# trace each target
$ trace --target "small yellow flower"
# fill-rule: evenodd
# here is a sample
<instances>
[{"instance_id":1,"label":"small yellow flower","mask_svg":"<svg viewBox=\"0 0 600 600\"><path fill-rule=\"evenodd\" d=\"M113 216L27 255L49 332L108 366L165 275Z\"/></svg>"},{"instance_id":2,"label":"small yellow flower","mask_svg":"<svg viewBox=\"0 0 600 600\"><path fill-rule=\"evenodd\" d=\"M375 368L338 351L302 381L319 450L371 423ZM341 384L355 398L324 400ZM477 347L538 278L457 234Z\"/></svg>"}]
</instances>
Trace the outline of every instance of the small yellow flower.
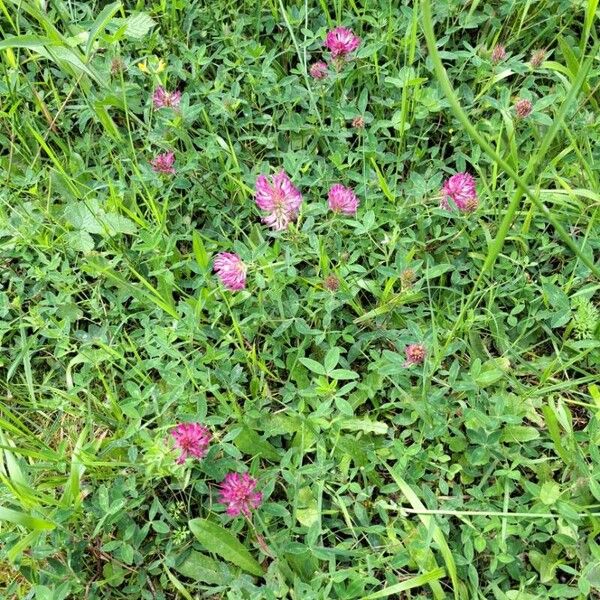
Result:
<instances>
[{"instance_id":1,"label":"small yellow flower","mask_svg":"<svg viewBox=\"0 0 600 600\"><path fill-rule=\"evenodd\" d=\"M164 71L167 65L165 60L152 56L148 61L143 61L138 63L138 67L143 73L156 75Z\"/></svg>"}]
</instances>

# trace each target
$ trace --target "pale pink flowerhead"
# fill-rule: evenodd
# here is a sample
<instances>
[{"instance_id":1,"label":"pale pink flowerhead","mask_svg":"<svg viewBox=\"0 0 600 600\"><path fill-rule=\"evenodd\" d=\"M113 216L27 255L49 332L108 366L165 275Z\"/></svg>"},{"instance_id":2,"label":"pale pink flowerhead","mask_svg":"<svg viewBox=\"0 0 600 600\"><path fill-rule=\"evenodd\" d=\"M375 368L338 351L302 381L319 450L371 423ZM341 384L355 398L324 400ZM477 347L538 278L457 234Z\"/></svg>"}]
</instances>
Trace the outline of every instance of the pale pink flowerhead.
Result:
<instances>
[{"instance_id":1,"label":"pale pink flowerhead","mask_svg":"<svg viewBox=\"0 0 600 600\"><path fill-rule=\"evenodd\" d=\"M178 465L184 463L188 455L201 460L206 455L212 436L209 430L204 426L198 423L179 423L171 433L174 439L175 446L181 450L181 453L177 460Z\"/></svg>"},{"instance_id":2,"label":"pale pink flowerhead","mask_svg":"<svg viewBox=\"0 0 600 600\"><path fill-rule=\"evenodd\" d=\"M322 61L319 61L312 64L309 70L311 77L318 80L325 79L328 75L328 68L326 63Z\"/></svg>"},{"instance_id":3,"label":"pale pink flowerhead","mask_svg":"<svg viewBox=\"0 0 600 600\"><path fill-rule=\"evenodd\" d=\"M491 59L492 63L496 64L502 61L506 58L506 50L504 46L498 43L493 49L491 55Z\"/></svg>"},{"instance_id":4,"label":"pale pink flowerhead","mask_svg":"<svg viewBox=\"0 0 600 600\"><path fill-rule=\"evenodd\" d=\"M268 213L263 219L264 223L276 230L285 230L290 222L294 221L297 217L303 198L300 192L292 183L289 177L284 171L280 171L269 180L265 175L259 175L256 181L256 203L259 208Z\"/></svg>"},{"instance_id":5,"label":"pale pink flowerhead","mask_svg":"<svg viewBox=\"0 0 600 600\"><path fill-rule=\"evenodd\" d=\"M442 199L439 205L445 209L449 209L450 205L449 200L451 199L458 209L464 212L469 212L475 209L478 204L478 199L476 189L476 183L474 177L465 172L460 172L452 176L444 182L442 189Z\"/></svg>"},{"instance_id":6,"label":"pale pink flowerhead","mask_svg":"<svg viewBox=\"0 0 600 600\"><path fill-rule=\"evenodd\" d=\"M355 128L360 129L364 129L365 125L365 121L364 117L359 115L359 116L354 117L352 121L352 126Z\"/></svg>"},{"instance_id":7,"label":"pale pink flowerhead","mask_svg":"<svg viewBox=\"0 0 600 600\"><path fill-rule=\"evenodd\" d=\"M350 215L355 215L359 204L359 200L353 190L340 184L335 184L329 189L328 200L328 205L330 210L337 213L342 213Z\"/></svg>"},{"instance_id":8,"label":"pale pink flowerhead","mask_svg":"<svg viewBox=\"0 0 600 600\"><path fill-rule=\"evenodd\" d=\"M425 347L421 344L409 344L405 349L406 356L406 360L403 366L407 367L413 365L421 364L423 362L426 355L426 351Z\"/></svg>"},{"instance_id":9,"label":"pale pink flowerhead","mask_svg":"<svg viewBox=\"0 0 600 600\"><path fill-rule=\"evenodd\" d=\"M218 254L214 261L214 270L223 285L228 289L232 291L239 291L245 288L247 267L237 254L224 252Z\"/></svg>"},{"instance_id":10,"label":"pale pink flowerhead","mask_svg":"<svg viewBox=\"0 0 600 600\"><path fill-rule=\"evenodd\" d=\"M515 113L518 118L523 119L527 117L531 114L533 106L531 101L527 99L519 99L515 104Z\"/></svg>"},{"instance_id":11,"label":"pale pink flowerhead","mask_svg":"<svg viewBox=\"0 0 600 600\"><path fill-rule=\"evenodd\" d=\"M152 167L154 171L158 173L171 175L175 174L174 164L175 160L174 152L170 151L170 152L161 153L156 156L151 162Z\"/></svg>"},{"instance_id":12,"label":"pale pink flowerhead","mask_svg":"<svg viewBox=\"0 0 600 600\"><path fill-rule=\"evenodd\" d=\"M255 491L257 480L253 478L247 473L240 474L232 472L226 475L220 487L220 502L227 505L227 514L233 517L243 514L244 516L249 517L252 509L258 508L262 500L262 493Z\"/></svg>"},{"instance_id":13,"label":"pale pink flowerhead","mask_svg":"<svg viewBox=\"0 0 600 600\"><path fill-rule=\"evenodd\" d=\"M153 97L153 104L155 109L168 108L176 108L179 106L181 98L181 92L177 91L171 92L167 92L162 86L158 86L154 92Z\"/></svg>"},{"instance_id":14,"label":"pale pink flowerhead","mask_svg":"<svg viewBox=\"0 0 600 600\"><path fill-rule=\"evenodd\" d=\"M345 58L349 54L358 48L361 42L360 38L355 35L351 29L341 26L335 28L327 33L326 39L324 45L328 48L331 53L332 58Z\"/></svg>"}]
</instances>

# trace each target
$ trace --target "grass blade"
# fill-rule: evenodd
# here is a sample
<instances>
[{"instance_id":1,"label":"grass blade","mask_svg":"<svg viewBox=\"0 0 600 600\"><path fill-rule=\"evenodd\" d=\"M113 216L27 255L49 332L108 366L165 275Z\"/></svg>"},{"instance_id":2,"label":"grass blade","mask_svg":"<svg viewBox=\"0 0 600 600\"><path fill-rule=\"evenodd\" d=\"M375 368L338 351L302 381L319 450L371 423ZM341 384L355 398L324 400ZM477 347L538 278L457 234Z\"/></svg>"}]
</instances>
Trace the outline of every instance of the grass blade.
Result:
<instances>
[{"instance_id":1,"label":"grass blade","mask_svg":"<svg viewBox=\"0 0 600 600\"><path fill-rule=\"evenodd\" d=\"M441 567L420 575L418 575L394 585L385 588L375 593L365 596L360 600L374 600L380 598L384 598L416 587L420 587L437 580L445 576L445 570Z\"/></svg>"},{"instance_id":2,"label":"grass blade","mask_svg":"<svg viewBox=\"0 0 600 600\"><path fill-rule=\"evenodd\" d=\"M10 509L0 506L0 521L6 521L23 526L28 529L37 530L49 530L54 529L55 525L52 522Z\"/></svg>"},{"instance_id":3,"label":"grass blade","mask_svg":"<svg viewBox=\"0 0 600 600\"><path fill-rule=\"evenodd\" d=\"M444 560L449 575L453 584L454 596L457 600L463 597L460 592L461 589L454 558L443 533L432 516L423 514L418 514L419 518L425 527L432 532L433 539L437 544ZM426 508L409 485L388 465L387 468L391 476L411 505L416 510L426 510Z\"/></svg>"}]
</instances>

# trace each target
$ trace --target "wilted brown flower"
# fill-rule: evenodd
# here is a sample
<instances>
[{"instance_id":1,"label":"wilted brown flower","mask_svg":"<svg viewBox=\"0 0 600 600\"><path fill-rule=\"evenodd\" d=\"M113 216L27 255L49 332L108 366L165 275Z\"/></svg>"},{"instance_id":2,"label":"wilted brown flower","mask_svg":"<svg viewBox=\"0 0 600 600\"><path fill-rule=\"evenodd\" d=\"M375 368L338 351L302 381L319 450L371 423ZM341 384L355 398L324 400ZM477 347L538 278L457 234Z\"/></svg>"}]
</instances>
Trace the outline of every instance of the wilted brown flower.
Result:
<instances>
[{"instance_id":1,"label":"wilted brown flower","mask_svg":"<svg viewBox=\"0 0 600 600\"><path fill-rule=\"evenodd\" d=\"M504 46L498 43L493 49L491 55L491 60L495 65L502 61L506 58L506 51Z\"/></svg>"},{"instance_id":2,"label":"wilted brown flower","mask_svg":"<svg viewBox=\"0 0 600 600\"><path fill-rule=\"evenodd\" d=\"M525 99L519 99L515 104L515 111L517 118L523 119L527 117L531 114L532 110L532 101Z\"/></svg>"},{"instance_id":3,"label":"wilted brown flower","mask_svg":"<svg viewBox=\"0 0 600 600\"><path fill-rule=\"evenodd\" d=\"M337 290L339 287L339 280L336 276L332 275L330 275L324 280L324 284L325 288L333 292Z\"/></svg>"},{"instance_id":4,"label":"wilted brown flower","mask_svg":"<svg viewBox=\"0 0 600 600\"><path fill-rule=\"evenodd\" d=\"M533 52L530 59L530 63L533 68L537 68L544 62L546 55L546 51L543 49L538 49Z\"/></svg>"}]
</instances>

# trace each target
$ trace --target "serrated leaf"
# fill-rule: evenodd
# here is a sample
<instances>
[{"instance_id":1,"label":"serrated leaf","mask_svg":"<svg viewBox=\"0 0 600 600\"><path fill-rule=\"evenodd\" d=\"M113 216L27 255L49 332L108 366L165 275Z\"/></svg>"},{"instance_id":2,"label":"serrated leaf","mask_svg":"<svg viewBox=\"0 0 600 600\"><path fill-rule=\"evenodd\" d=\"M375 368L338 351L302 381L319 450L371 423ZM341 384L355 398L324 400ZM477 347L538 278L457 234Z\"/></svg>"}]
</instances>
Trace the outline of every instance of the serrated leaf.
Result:
<instances>
[{"instance_id":1,"label":"serrated leaf","mask_svg":"<svg viewBox=\"0 0 600 600\"><path fill-rule=\"evenodd\" d=\"M138 231L136 225L128 218L116 213L105 213L105 221L108 226L111 235L118 233L127 234L134 234Z\"/></svg>"},{"instance_id":2,"label":"serrated leaf","mask_svg":"<svg viewBox=\"0 0 600 600\"><path fill-rule=\"evenodd\" d=\"M97 234L110 236L121 233L130 234L136 233L137 229L134 223L129 219L116 213L107 213L99 205L97 201L75 201L70 203L64 208L63 215L73 228L92 234Z\"/></svg>"},{"instance_id":3,"label":"serrated leaf","mask_svg":"<svg viewBox=\"0 0 600 600\"><path fill-rule=\"evenodd\" d=\"M90 233L98 234L104 232L104 229L99 218L100 214L105 213L99 209L97 216L84 202L72 202L66 206L63 212L64 218L75 228Z\"/></svg>"},{"instance_id":4,"label":"serrated leaf","mask_svg":"<svg viewBox=\"0 0 600 600\"><path fill-rule=\"evenodd\" d=\"M90 252L94 249L94 240L88 232L81 230L67 232L65 238L68 246L72 249L86 254Z\"/></svg>"},{"instance_id":5,"label":"serrated leaf","mask_svg":"<svg viewBox=\"0 0 600 600\"><path fill-rule=\"evenodd\" d=\"M552 505L557 501L561 494L559 485L553 481L547 481L541 486L540 493L540 499L544 504L548 505Z\"/></svg>"},{"instance_id":6,"label":"serrated leaf","mask_svg":"<svg viewBox=\"0 0 600 600\"><path fill-rule=\"evenodd\" d=\"M135 39L140 39L145 36L156 23L147 13L139 13L138 14L132 15L127 18L125 22L126 27L125 30L125 35L130 38Z\"/></svg>"},{"instance_id":7,"label":"serrated leaf","mask_svg":"<svg viewBox=\"0 0 600 600\"><path fill-rule=\"evenodd\" d=\"M264 576L263 569L241 542L240 542L230 533L222 527L206 519L197 518L190 521L189 526L191 531L198 540L207 550L216 554L247 572L257 576Z\"/></svg>"}]
</instances>

